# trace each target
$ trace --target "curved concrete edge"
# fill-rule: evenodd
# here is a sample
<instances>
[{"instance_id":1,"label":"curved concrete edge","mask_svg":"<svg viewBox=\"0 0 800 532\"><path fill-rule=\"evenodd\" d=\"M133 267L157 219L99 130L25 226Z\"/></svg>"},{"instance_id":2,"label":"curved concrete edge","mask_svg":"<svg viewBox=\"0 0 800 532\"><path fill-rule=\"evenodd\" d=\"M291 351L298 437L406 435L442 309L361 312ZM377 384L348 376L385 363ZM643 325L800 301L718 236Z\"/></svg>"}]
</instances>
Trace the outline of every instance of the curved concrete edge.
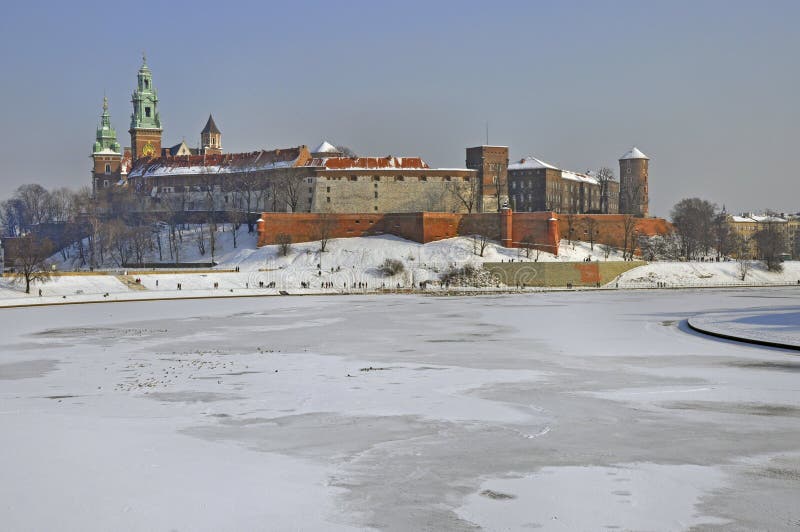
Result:
<instances>
[{"instance_id":1,"label":"curved concrete edge","mask_svg":"<svg viewBox=\"0 0 800 532\"><path fill-rule=\"evenodd\" d=\"M750 344L784 349L796 351L800 351L800 345L781 343L783 342L777 342L727 334L709 330L693 324L690 317L686 321L688 327L694 331L702 334L733 341Z\"/></svg>"}]
</instances>

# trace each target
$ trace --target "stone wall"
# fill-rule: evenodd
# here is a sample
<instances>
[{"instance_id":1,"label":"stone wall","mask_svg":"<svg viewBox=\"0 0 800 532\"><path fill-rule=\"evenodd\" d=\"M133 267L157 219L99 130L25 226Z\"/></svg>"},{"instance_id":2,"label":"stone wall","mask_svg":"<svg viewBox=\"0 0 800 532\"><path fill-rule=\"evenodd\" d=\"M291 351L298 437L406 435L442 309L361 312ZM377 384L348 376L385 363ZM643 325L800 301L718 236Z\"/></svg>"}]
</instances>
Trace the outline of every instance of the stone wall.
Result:
<instances>
[{"instance_id":1,"label":"stone wall","mask_svg":"<svg viewBox=\"0 0 800 532\"><path fill-rule=\"evenodd\" d=\"M451 174L441 170L408 170L389 173L379 171L367 172L361 171L357 172L320 172L314 177L313 212L351 213L368 212L396 213L429 211L434 212L459 212L465 210L463 205L459 200L453 188L465 186L466 180L476 178L463 171L455 171Z\"/></svg>"},{"instance_id":2,"label":"stone wall","mask_svg":"<svg viewBox=\"0 0 800 532\"><path fill-rule=\"evenodd\" d=\"M500 281L509 286L562 287L566 287L569 283L573 286L594 286L607 284L626 271L644 264L644 262L630 261L594 262L543 262L539 263L525 262L484 263L483 267L497 276Z\"/></svg>"}]
</instances>

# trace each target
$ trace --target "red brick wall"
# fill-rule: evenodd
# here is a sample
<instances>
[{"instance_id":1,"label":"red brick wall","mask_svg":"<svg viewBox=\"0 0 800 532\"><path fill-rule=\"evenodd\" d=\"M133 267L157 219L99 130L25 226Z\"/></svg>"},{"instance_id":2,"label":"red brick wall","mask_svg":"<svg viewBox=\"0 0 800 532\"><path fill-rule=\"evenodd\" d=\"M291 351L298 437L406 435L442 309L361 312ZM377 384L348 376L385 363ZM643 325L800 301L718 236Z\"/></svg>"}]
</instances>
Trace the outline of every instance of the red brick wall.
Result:
<instances>
[{"instance_id":1,"label":"red brick wall","mask_svg":"<svg viewBox=\"0 0 800 532\"><path fill-rule=\"evenodd\" d=\"M323 223L328 223L330 238L342 238L383 234L393 234L409 240L424 243L462 235L483 234L496 241L503 239L500 213L480 213L470 214L425 212L421 213L333 214L305 213L263 213L259 225L259 246L274 244L276 236L281 233L289 234L295 244L320 239L320 228ZM524 242L531 242L534 247L550 252L557 252L558 238L557 224L551 228L548 221L552 216L552 212L540 213L514 213L510 220L512 247L518 247Z\"/></svg>"},{"instance_id":2,"label":"red brick wall","mask_svg":"<svg viewBox=\"0 0 800 532\"><path fill-rule=\"evenodd\" d=\"M594 218L597 223L595 227L596 234L595 243L602 243L621 248L624 238L623 221L624 215L616 214L599 215L572 215L574 220L572 238L576 240L587 241L589 236L585 233L586 228L584 220L588 218ZM636 218L636 232L640 235L651 236L669 234L672 230L672 225L664 219L658 218ZM559 214L559 230L563 238L567 238L569 234L569 227L568 214Z\"/></svg>"}]
</instances>

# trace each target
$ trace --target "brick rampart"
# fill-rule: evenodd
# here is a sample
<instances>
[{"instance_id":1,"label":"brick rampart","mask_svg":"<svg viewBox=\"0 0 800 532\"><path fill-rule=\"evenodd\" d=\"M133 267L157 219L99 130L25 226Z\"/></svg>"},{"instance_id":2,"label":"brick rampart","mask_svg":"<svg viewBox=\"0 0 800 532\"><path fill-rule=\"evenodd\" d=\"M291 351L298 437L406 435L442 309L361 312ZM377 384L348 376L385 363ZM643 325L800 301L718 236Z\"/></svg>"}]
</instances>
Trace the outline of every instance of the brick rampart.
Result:
<instances>
[{"instance_id":1,"label":"brick rampart","mask_svg":"<svg viewBox=\"0 0 800 532\"><path fill-rule=\"evenodd\" d=\"M569 216L573 217L573 225L572 240L589 241L587 219L594 219L595 243L601 243L616 247L621 247L624 240L624 223L625 215L617 214L575 215L557 214L560 233L563 238L569 238ZM638 236L666 235L672 231L672 225L663 218L635 218L635 231Z\"/></svg>"},{"instance_id":2,"label":"brick rampart","mask_svg":"<svg viewBox=\"0 0 800 532\"><path fill-rule=\"evenodd\" d=\"M552 213L478 213L470 214L427 212L409 213L385 213L341 214L317 213L280 213L268 212L262 214L258 226L260 246L275 244L277 235L288 234L294 243L319 240L323 231L331 238L341 238L387 234L392 234L410 240L423 243L459 236L478 234L512 247L530 247L557 254L559 238L558 225L553 219Z\"/></svg>"}]
</instances>

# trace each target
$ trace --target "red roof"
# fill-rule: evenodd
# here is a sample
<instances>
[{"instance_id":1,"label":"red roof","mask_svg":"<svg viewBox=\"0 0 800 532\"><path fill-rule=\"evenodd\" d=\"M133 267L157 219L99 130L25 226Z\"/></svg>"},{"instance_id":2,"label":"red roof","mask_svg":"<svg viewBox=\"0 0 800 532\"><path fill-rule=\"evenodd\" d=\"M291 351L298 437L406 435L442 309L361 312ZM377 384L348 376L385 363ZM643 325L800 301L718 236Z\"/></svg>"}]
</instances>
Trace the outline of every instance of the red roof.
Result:
<instances>
[{"instance_id":1,"label":"red roof","mask_svg":"<svg viewBox=\"0 0 800 532\"><path fill-rule=\"evenodd\" d=\"M307 166L323 167L331 170L354 169L427 169L430 167L419 157L397 157L389 156L387 157L339 157L317 158L313 159L307 163Z\"/></svg>"}]
</instances>

